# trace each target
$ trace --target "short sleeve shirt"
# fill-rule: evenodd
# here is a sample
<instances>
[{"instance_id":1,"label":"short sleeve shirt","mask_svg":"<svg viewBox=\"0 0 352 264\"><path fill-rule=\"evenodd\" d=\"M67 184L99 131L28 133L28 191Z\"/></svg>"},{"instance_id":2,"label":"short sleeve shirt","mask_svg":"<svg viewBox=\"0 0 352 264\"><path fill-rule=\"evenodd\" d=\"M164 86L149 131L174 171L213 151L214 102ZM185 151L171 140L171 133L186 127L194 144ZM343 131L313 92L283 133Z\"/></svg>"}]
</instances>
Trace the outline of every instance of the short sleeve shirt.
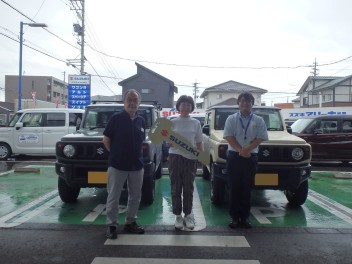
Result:
<instances>
[{"instance_id":1,"label":"short sleeve shirt","mask_svg":"<svg viewBox=\"0 0 352 264\"><path fill-rule=\"evenodd\" d=\"M268 138L267 127L262 117L259 116L252 113L249 116L245 117L238 112L237 113L230 115L227 119L225 123L223 138L225 138L229 136L233 136L236 140L242 147L246 147L253 141L257 138L263 139L262 140L267 142ZM250 152L254 153L258 153L259 148L257 147ZM229 143L228 145L228 150L236 151L234 150ZM240 119L242 121L242 125L241 123Z\"/></svg>"},{"instance_id":2,"label":"short sleeve shirt","mask_svg":"<svg viewBox=\"0 0 352 264\"><path fill-rule=\"evenodd\" d=\"M143 169L143 164L142 145L146 136L145 123L143 117L136 115L133 120L126 111L111 116L103 134L111 140L110 152L109 154L108 165L120 170L127 171L133 171Z\"/></svg>"}]
</instances>

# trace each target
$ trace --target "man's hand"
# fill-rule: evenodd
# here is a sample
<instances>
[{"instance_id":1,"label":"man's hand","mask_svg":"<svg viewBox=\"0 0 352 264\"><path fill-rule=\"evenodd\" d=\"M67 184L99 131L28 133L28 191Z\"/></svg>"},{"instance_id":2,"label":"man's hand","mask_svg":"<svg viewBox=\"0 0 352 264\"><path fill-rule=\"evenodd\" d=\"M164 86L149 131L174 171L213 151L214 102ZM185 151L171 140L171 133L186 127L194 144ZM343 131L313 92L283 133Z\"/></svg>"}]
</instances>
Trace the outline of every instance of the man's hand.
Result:
<instances>
[{"instance_id":1,"label":"man's hand","mask_svg":"<svg viewBox=\"0 0 352 264\"><path fill-rule=\"evenodd\" d=\"M244 148L242 148L239 153L239 156L246 158L250 158L251 154L251 153L250 149Z\"/></svg>"}]
</instances>

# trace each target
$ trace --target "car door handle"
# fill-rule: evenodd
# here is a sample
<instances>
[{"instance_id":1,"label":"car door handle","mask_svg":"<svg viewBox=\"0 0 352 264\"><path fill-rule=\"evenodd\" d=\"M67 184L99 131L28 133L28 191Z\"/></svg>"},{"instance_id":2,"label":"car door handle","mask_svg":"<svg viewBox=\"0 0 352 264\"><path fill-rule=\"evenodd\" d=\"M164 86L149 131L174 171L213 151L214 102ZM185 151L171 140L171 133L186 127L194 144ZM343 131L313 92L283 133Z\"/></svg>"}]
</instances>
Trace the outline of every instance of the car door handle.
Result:
<instances>
[{"instance_id":1,"label":"car door handle","mask_svg":"<svg viewBox=\"0 0 352 264\"><path fill-rule=\"evenodd\" d=\"M44 130L45 133L52 133L52 130Z\"/></svg>"}]
</instances>

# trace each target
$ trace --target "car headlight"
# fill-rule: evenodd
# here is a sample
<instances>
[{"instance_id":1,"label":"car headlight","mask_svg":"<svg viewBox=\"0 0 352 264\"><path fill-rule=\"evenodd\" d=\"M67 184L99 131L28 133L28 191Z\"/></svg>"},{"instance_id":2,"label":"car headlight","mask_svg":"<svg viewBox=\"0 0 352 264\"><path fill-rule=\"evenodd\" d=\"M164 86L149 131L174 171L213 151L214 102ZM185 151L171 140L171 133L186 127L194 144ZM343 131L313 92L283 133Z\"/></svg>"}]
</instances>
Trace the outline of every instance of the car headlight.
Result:
<instances>
[{"instance_id":1,"label":"car headlight","mask_svg":"<svg viewBox=\"0 0 352 264\"><path fill-rule=\"evenodd\" d=\"M291 153L292 158L295 160L297 160L297 161L302 159L304 155L304 150L303 152L302 148L294 148Z\"/></svg>"},{"instance_id":2,"label":"car headlight","mask_svg":"<svg viewBox=\"0 0 352 264\"><path fill-rule=\"evenodd\" d=\"M67 145L63 148L63 152L65 156L69 158L73 157L75 153L75 149L73 145Z\"/></svg>"}]
</instances>

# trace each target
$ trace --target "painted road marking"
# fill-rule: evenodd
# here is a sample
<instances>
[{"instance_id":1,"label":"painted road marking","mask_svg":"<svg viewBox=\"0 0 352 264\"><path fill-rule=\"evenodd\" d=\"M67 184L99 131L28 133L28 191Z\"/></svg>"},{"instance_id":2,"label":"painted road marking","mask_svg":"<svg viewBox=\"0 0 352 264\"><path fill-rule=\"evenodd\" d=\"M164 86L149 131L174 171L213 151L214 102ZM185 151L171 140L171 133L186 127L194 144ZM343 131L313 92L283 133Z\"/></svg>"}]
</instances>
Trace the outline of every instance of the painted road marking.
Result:
<instances>
[{"instance_id":1,"label":"painted road marking","mask_svg":"<svg viewBox=\"0 0 352 264\"><path fill-rule=\"evenodd\" d=\"M105 204L99 204L92 210L94 211L92 211L81 221L86 222L94 222L99 215L103 213L102 212L105 210Z\"/></svg>"},{"instance_id":2,"label":"painted road marking","mask_svg":"<svg viewBox=\"0 0 352 264\"><path fill-rule=\"evenodd\" d=\"M104 245L122 245L139 246L143 245L154 246L176 246L209 247L237 247L246 248L250 246L244 236L218 236L196 235L138 235L138 239L136 235L119 234L118 239L110 240L112 239L107 239Z\"/></svg>"},{"instance_id":3,"label":"painted road marking","mask_svg":"<svg viewBox=\"0 0 352 264\"><path fill-rule=\"evenodd\" d=\"M349 208L325 196L312 190L309 190L309 192L308 199L312 202L323 208L328 211L335 215L341 219L351 224L352 224L352 209Z\"/></svg>"},{"instance_id":4,"label":"painted road marking","mask_svg":"<svg viewBox=\"0 0 352 264\"><path fill-rule=\"evenodd\" d=\"M45 195L40 197L24 206L0 218L0 227L13 227L18 225L39 214L52 205L59 201L58 192L59 191L55 190ZM32 211L28 213L28 217L27 218L26 214L17 219L13 222L7 223L6 222L15 217L30 209L39 205L41 204L43 204L42 205ZM41 203L45 202L44 204Z\"/></svg>"},{"instance_id":5,"label":"painted road marking","mask_svg":"<svg viewBox=\"0 0 352 264\"><path fill-rule=\"evenodd\" d=\"M269 221L268 217L274 218L272 217L284 217L285 215L285 211L281 209L266 207L252 207L251 209L251 213L256 219L260 224L272 224L270 220Z\"/></svg>"},{"instance_id":6,"label":"painted road marking","mask_svg":"<svg viewBox=\"0 0 352 264\"><path fill-rule=\"evenodd\" d=\"M212 263L221 264L260 264L259 260L232 260L214 259L208 260L210 259L164 259L142 258L123 258L101 257L97 257L93 260L92 264L148 264L177 264L181 263L186 264L214 264Z\"/></svg>"},{"instance_id":7,"label":"painted road marking","mask_svg":"<svg viewBox=\"0 0 352 264\"><path fill-rule=\"evenodd\" d=\"M185 231L199 231L206 228L206 221L203 210L200 200L199 194L198 192L196 183L194 183L193 203L193 212L195 220L195 226L193 230L191 230L184 228Z\"/></svg>"},{"instance_id":8,"label":"painted road marking","mask_svg":"<svg viewBox=\"0 0 352 264\"><path fill-rule=\"evenodd\" d=\"M195 228L192 230L184 228L184 231L198 231L202 230L206 228L206 221L201 203L199 195L196 184L195 185L193 196L193 212L195 220ZM81 221L84 222L93 222L101 215L106 215L105 206L107 205L103 204L99 204ZM119 214L125 213L127 211L127 207L124 205L119 205Z\"/></svg>"}]
</instances>

